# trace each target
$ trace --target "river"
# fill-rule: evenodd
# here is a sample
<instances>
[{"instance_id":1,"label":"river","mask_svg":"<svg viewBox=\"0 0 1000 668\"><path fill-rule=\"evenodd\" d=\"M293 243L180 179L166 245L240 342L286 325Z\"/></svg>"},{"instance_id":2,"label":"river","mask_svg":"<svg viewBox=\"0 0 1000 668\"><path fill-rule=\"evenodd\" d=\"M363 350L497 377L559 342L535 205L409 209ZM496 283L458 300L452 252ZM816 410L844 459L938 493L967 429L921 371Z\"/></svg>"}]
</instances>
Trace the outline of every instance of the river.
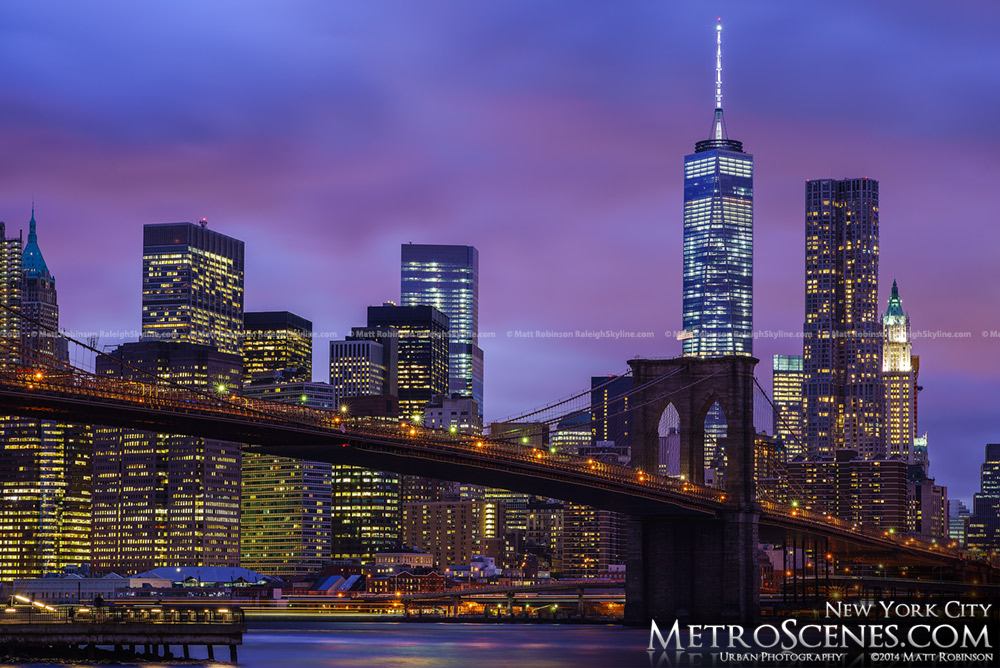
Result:
<instances>
[{"instance_id":1,"label":"river","mask_svg":"<svg viewBox=\"0 0 1000 668\"><path fill-rule=\"evenodd\" d=\"M376 668L618 668L645 667L651 665L646 651L650 631L617 626L569 625L424 623L272 622L251 622L238 653L241 668L293 668L297 667ZM141 666L151 668L159 663L0 663L0 668L31 666ZM230 664L206 661L178 662L169 665L225 667ZM218 659L228 658L228 650L220 647L215 654ZM195 656L206 656L204 647L195 648Z\"/></svg>"}]
</instances>

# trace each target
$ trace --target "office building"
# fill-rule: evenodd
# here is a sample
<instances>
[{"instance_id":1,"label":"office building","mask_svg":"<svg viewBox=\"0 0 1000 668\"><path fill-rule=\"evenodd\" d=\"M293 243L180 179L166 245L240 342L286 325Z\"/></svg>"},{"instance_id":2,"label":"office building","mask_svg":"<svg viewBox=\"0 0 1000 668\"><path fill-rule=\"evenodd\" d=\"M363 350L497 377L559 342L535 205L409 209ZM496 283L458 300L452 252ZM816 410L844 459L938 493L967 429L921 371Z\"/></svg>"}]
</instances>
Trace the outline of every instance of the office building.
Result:
<instances>
[{"instance_id":1,"label":"office building","mask_svg":"<svg viewBox=\"0 0 1000 668\"><path fill-rule=\"evenodd\" d=\"M401 492L399 474L380 472L351 466L335 465L332 472L332 559L371 559L376 553L397 550L400 546Z\"/></svg>"},{"instance_id":2,"label":"office building","mask_svg":"<svg viewBox=\"0 0 1000 668\"><path fill-rule=\"evenodd\" d=\"M64 363L68 361L68 351L67 342L58 336L59 313L55 278L50 273L39 245L33 207L28 236L22 255L22 281L20 301L20 310L25 317L20 324L21 341L28 363L50 366L55 363Z\"/></svg>"},{"instance_id":3,"label":"office building","mask_svg":"<svg viewBox=\"0 0 1000 668\"><path fill-rule=\"evenodd\" d=\"M883 317L883 353L882 372L885 396L885 432L887 456L901 458L910 463L915 463L914 440L916 436L915 419L916 382L911 350L909 317L903 311L896 281L893 281L888 307Z\"/></svg>"},{"instance_id":4,"label":"office building","mask_svg":"<svg viewBox=\"0 0 1000 668\"><path fill-rule=\"evenodd\" d=\"M240 444L217 440L109 427L96 427L93 466L93 567L100 572L140 572L163 566L239 566L240 557L240 503L241 459ZM243 366L239 355L221 352L212 346L180 342L142 341L122 344L106 357L97 357L96 374L105 377L136 382L150 382L150 373L182 386L225 396L239 389Z\"/></svg>"},{"instance_id":5,"label":"office building","mask_svg":"<svg viewBox=\"0 0 1000 668\"><path fill-rule=\"evenodd\" d=\"M288 579L318 571L331 558L331 485L332 465L325 463L307 461L245 451L242 458L241 540L241 565L264 574Z\"/></svg>"},{"instance_id":6,"label":"office building","mask_svg":"<svg viewBox=\"0 0 1000 668\"><path fill-rule=\"evenodd\" d=\"M772 359L772 397L774 405L774 434L780 437L786 453L789 458L805 453L804 442L805 409L803 395L804 374L803 369L803 357L799 355L787 355L775 354Z\"/></svg>"},{"instance_id":7,"label":"office building","mask_svg":"<svg viewBox=\"0 0 1000 668\"><path fill-rule=\"evenodd\" d=\"M436 394L426 406L424 411L423 424L425 428L441 430L452 433L481 435L483 427L477 404L472 397L456 394L449 396Z\"/></svg>"},{"instance_id":8,"label":"office building","mask_svg":"<svg viewBox=\"0 0 1000 668\"><path fill-rule=\"evenodd\" d=\"M347 398L377 396L398 397L397 377L398 355L398 341L396 337L386 335L386 331L377 329L355 328L352 335L342 341L330 341L330 384L333 388L335 401L341 405Z\"/></svg>"},{"instance_id":9,"label":"office building","mask_svg":"<svg viewBox=\"0 0 1000 668\"><path fill-rule=\"evenodd\" d=\"M23 240L20 233L15 237L7 237L5 224L0 221L0 303L10 308L19 309L21 305L21 295L23 284L23 259L22 250ZM20 341L22 322L21 318L6 309L0 309L0 344L0 368L9 368L22 364L22 359L17 350L17 345Z\"/></svg>"},{"instance_id":10,"label":"office building","mask_svg":"<svg viewBox=\"0 0 1000 668\"><path fill-rule=\"evenodd\" d=\"M968 519L966 533L966 547L977 552L992 554L1000 549L1000 444L987 444L985 461L980 469L981 485L980 492L974 494L972 513Z\"/></svg>"},{"instance_id":11,"label":"office building","mask_svg":"<svg viewBox=\"0 0 1000 668\"><path fill-rule=\"evenodd\" d=\"M240 355L244 320L244 242L209 229L204 218L199 224L185 223L146 224L143 228L142 340L176 341L216 346L221 352Z\"/></svg>"},{"instance_id":12,"label":"office building","mask_svg":"<svg viewBox=\"0 0 1000 668\"><path fill-rule=\"evenodd\" d=\"M550 450L559 453L576 455L590 446L592 442L592 418L589 412L569 416L557 422L555 431L551 432L550 439Z\"/></svg>"},{"instance_id":13,"label":"office building","mask_svg":"<svg viewBox=\"0 0 1000 668\"><path fill-rule=\"evenodd\" d=\"M271 312L244 312L244 334L242 348L244 367L244 385L268 383L310 382L312 378L312 322L287 311Z\"/></svg>"},{"instance_id":14,"label":"office building","mask_svg":"<svg viewBox=\"0 0 1000 668\"><path fill-rule=\"evenodd\" d=\"M715 110L709 138L696 143L695 152L684 157L683 307L683 352L684 356L705 357L752 354L753 294L753 156L744 152L742 142L728 138L723 115L721 77L721 22L717 25L716 80Z\"/></svg>"},{"instance_id":15,"label":"office building","mask_svg":"<svg viewBox=\"0 0 1000 668\"><path fill-rule=\"evenodd\" d=\"M268 575L287 578L305 575L318 570L331 558L332 504L332 464L302 460L260 453L258 448L248 445L243 448L241 474L241 513L240 536L242 566ZM336 410L332 389L328 384L305 382L252 384L244 389L244 396L311 408Z\"/></svg>"},{"instance_id":16,"label":"office building","mask_svg":"<svg viewBox=\"0 0 1000 668\"><path fill-rule=\"evenodd\" d=\"M32 578L90 561L91 511L91 459L93 444L92 430L89 426L3 415L0 419L0 579ZM7 352L6 363L50 365L66 359L66 349L53 334L59 326L55 279L49 271L38 242L33 208L27 243L21 253L20 237L7 240L0 222L0 303L18 308L33 321L21 321L7 311L0 312L0 326L11 329L5 333L0 358ZM15 355L18 342L25 355Z\"/></svg>"},{"instance_id":17,"label":"office building","mask_svg":"<svg viewBox=\"0 0 1000 668\"><path fill-rule=\"evenodd\" d=\"M947 491L947 487L935 484L934 479L921 478L909 482L907 486L908 522L908 531L922 539L943 542L947 539L949 532L949 521Z\"/></svg>"},{"instance_id":18,"label":"office building","mask_svg":"<svg viewBox=\"0 0 1000 668\"><path fill-rule=\"evenodd\" d=\"M631 376L598 376L591 378L591 396L592 438L593 444L600 442L613 442L616 447L630 454L631 445L630 432L630 416L631 408L629 395L633 386Z\"/></svg>"},{"instance_id":19,"label":"office building","mask_svg":"<svg viewBox=\"0 0 1000 668\"><path fill-rule=\"evenodd\" d=\"M484 358L482 349L478 345L479 275L479 251L473 246L404 244L401 248L401 305L406 306L430 305L447 315L449 322L449 383L446 393L470 396L476 401L482 419L483 411Z\"/></svg>"},{"instance_id":20,"label":"office building","mask_svg":"<svg viewBox=\"0 0 1000 668\"><path fill-rule=\"evenodd\" d=\"M250 398L274 401L302 406L332 410L339 410L340 404L336 398L335 388L326 383L312 382L282 382L280 383L260 383L247 386L243 389L243 396Z\"/></svg>"},{"instance_id":21,"label":"office building","mask_svg":"<svg viewBox=\"0 0 1000 668\"><path fill-rule=\"evenodd\" d=\"M960 500L951 498L948 502L949 517L948 515L949 531L949 538L960 546L964 547L966 542L966 524L971 514L970 509Z\"/></svg>"},{"instance_id":22,"label":"office building","mask_svg":"<svg viewBox=\"0 0 1000 668\"><path fill-rule=\"evenodd\" d=\"M804 331L803 371L805 375L806 441L810 456L830 455L842 448L855 449L862 458L874 460L886 456L883 425L885 397L882 380L882 330L878 312L879 204L878 181L867 178L842 180L822 179L806 181L806 301Z\"/></svg>"},{"instance_id":23,"label":"office building","mask_svg":"<svg viewBox=\"0 0 1000 668\"><path fill-rule=\"evenodd\" d=\"M368 326L363 330L356 328L352 332L354 336L367 336L379 342L393 338L397 340L397 390L401 415L421 420L425 406L436 394L447 394L449 362L448 342L449 322L448 317L433 306L399 306L385 304L381 306L368 307Z\"/></svg>"}]
</instances>

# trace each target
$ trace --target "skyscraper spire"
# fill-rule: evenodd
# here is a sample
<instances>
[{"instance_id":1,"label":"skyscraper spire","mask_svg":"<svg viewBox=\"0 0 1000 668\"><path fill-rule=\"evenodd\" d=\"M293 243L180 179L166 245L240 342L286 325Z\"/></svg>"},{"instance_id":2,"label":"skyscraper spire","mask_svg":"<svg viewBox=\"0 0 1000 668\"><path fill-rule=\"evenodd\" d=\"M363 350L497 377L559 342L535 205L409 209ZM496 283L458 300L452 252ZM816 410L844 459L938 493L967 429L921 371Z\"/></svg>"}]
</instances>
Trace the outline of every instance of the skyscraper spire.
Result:
<instances>
[{"instance_id":1,"label":"skyscraper spire","mask_svg":"<svg viewBox=\"0 0 1000 668\"><path fill-rule=\"evenodd\" d=\"M29 223L29 231L27 242L24 247L22 257L22 266L25 277L30 278L38 278L43 277L52 281L52 279L39 246L38 242L34 212L34 204L32 201L31 217Z\"/></svg>"},{"instance_id":2,"label":"skyscraper spire","mask_svg":"<svg viewBox=\"0 0 1000 668\"><path fill-rule=\"evenodd\" d=\"M722 92L722 57L721 42L722 28L721 17L719 17L716 27L716 67L715 90L715 107L712 126L709 139L696 143L696 151L702 151L720 148L727 150L742 152L742 143L728 138L723 115Z\"/></svg>"},{"instance_id":3,"label":"skyscraper spire","mask_svg":"<svg viewBox=\"0 0 1000 668\"><path fill-rule=\"evenodd\" d=\"M721 18L720 16L716 27L717 37L716 72L716 103L715 107L718 111L722 109L722 70L721 47L721 37L722 29Z\"/></svg>"}]
</instances>

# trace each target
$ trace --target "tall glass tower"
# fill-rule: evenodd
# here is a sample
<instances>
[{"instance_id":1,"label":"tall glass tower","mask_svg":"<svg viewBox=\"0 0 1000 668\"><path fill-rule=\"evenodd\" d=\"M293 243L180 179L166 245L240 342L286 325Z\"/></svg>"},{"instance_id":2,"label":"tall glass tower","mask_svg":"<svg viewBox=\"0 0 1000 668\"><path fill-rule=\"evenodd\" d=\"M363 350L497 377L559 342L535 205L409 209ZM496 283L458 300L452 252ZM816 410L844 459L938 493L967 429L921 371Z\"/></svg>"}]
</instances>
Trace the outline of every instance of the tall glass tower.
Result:
<instances>
[{"instance_id":1,"label":"tall glass tower","mask_svg":"<svg viewBox=\"0 0 1000 668\"><path fill-rule=\"evenodd\" d=\"M449 340L449 393L473 397L479 406L480 418L483 413L483 350L477 345L479 295L478 274L479 262L478 251L474 246L404 244L401 248L401 302L403 306L431 305L447 315L450 323Z\"/></svg>"},{"instance_id":2,"label":"tall glass tower","mask_svg":"<svg viewBox=\"0 0 1000 668\"><path fill-rule=\"evenodd\" d=\"M716 104L710 137L695 144L695 153L685 156L684 169L683 355L697 357L752 354L753 280L753 156L743 152L742 142L728 138L723 117L721 83L721 22L717 25Z\"/></svg>"}]
</instances>

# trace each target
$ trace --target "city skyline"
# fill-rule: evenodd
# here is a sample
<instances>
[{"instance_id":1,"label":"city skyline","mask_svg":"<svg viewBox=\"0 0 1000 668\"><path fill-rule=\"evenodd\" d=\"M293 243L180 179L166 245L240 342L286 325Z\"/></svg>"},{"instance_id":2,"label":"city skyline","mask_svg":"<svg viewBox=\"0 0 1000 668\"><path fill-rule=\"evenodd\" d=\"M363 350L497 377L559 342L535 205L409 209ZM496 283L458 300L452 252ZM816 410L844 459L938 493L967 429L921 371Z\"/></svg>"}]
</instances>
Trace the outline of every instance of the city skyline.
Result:
<instances>
[{"instance_id":1,"label":"city skyline","mask_svg":"<svg viewBox=\"0 0 1000 668\"><path fill-rule=\"evenodd\" d=\"M987 311L996 290L985 281L992 237L983 220L991 151L968 155L967 140L994 147L998 131L976 121L997 107L996 93L981 82L995 67L1000 49L989 42L981 5L940 16L923 5L864 7L839 18L833 9L803 8L792 17L777 5L760 4L750 11L722 3L710 8L658 8L635 14L594 8L585 17L520 5L451 13L442 26L402 10L380 28L367 9L289 11L273 26L251 9L233 29L221 28L228 12L209 7L190 22L192 6L162 11L158 40L132 25L117 46L102 46L82 15L64 25L38 8L4 7L6 43L34 46L12 50L3 69L12 105L0 115L0 131L10 154L0 208L9 230L26 229L32 194L49 265L60 278L61 322L72 331L136 331L142 224L208 218L211 229L247 242L247 310L288 310L314 321L316 333L348 334L367 306L398 298L399 243L468 244L482 252L482 330L499 335L480 344L494 362L486 392L487 422L585 387L588 376L623 371L628 357L680 355L673 333L680 322L681 157L708 132L705 111L714 91L713 23L720 12L726 24L728 119L757 158L756 328L800 332L803 314L802 185L805 179L869 176L882 184L880 294L899 278L919 331L971 332L972 341L913 337L922 359L921 430L930 433L932 474L968 502L984 443L994 441L997 343L980 332L998 328ZM652 330L655 339L626 341L507 339L507 330ZM251 39L272 28L289 48L243 83L240 54L261 65ZM165 47L170 27L206 37L192 59ZM794 338L754 341L757 359L802 351ZM818 67L821 55L872 71L864 80ZM853 81L859 103L828 94L844 81ZM344 24L369 39L351 40L322 32ZM953 238L978 240L962 253L939 253ZM328 69L304 66L318 55L336 56ZM293 42L290 35L315 18L317 26ZM97 98L84 84L101 72ZM833 45L857 43L856 55ZM271 106L255 87L286 106ZM770 21L781 28L761 38Z\"/></svg>"}]
</instances>

